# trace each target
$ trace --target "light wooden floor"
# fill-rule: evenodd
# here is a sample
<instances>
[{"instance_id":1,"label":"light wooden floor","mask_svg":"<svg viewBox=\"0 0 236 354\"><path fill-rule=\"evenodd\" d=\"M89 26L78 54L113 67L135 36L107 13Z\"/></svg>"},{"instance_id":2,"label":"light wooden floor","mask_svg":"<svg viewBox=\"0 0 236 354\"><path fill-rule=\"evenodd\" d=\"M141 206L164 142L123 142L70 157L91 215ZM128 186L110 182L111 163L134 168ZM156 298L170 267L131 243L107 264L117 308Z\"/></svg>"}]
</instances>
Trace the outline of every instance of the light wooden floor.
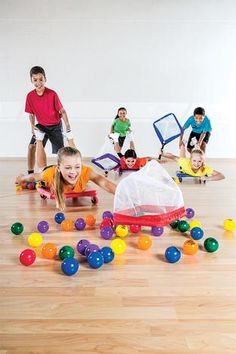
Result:
<instances>
[{"instance_id":1,"label":"light wooden floor","mask_svg":"<svg viewBox=\"0 0 236 354\"><path fill-rule=\"evenodd\" d=\"M218 239L220 246L218 253L210 254L201 250L194 256L184 255L179 263L175 264L166 263L163 258L164 250L171 245L181 247L186 238L182 235L166 227L164 236L153 239L153 245L150 251L139 251L136 246L137 236L131 235L127 238L127 252L99 270L90 269L85 261L81 261L80 270L74 277L63 276L60 271L60 261L52 261L41 258L39 249L36 263L30 267L24 267L18 263L18 254L27 247L26 238L30 233L36 231L36 226L39 221L46 220L50 223L50 232L44 236L44 241L54 241L59 247L66 244L75 246L79 239L87 238L101 245L107 245L111 242L101 240L98 229L63 233L53 221L55 210L53 201L44 203L35 191L14 192L14 176L25 169L25 161L0 161L1 181L0 187L1 247L1 274L0 315L1 353L128 353L173 353L177 354L192 353L236 353L236 245L235 234L223 231L222 224L225 218L236 218L236 177L235 160L215 160L210 162L216 169L225 172L226 181L212 182L204 186L187 183L180 186L184 195L186 207L194 208L198 218L202 223L206 236L212 236ZM66 216L74 220L78 217L93 212L99 223L103 210L112 209L112 197L104 192L99 191L100 203L98 208L92 208L88 205L78 208L71 206L66 210ZM9 230L12 223L20 220L26 227L22 236L13 236ZM176 167L174 163L164 165L172 174Z\"/></svg>"}]
</instances>

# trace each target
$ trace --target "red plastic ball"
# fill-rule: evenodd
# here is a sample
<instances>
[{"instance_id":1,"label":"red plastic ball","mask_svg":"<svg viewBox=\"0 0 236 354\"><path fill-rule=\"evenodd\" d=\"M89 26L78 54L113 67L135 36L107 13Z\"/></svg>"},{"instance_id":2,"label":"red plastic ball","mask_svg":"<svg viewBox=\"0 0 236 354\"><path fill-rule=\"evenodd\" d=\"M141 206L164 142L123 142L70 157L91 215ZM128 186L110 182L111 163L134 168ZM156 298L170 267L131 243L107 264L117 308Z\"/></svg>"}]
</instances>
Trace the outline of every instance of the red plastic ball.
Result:
<instances>
[{"instance_id":1,"label":"red plastic ball","mask_svg":"<svg viewBox=\"0 0 236 354\"><path fill-rule=\"evenodd\" d=\"M19 257L20 263L26 266L28 266L34 263L36 258L36 252L31 249L26 249L22 251Z\"/></svg>"},{"instance_id":2,"label":"red plastic ball","mask_svg":"<svg viewBox=\"0 0 236 354\"><path fill-rule=\"evenodd\" d=\"M140 225L136 225L132 224L134 225L130 225L130 232L135 233L136 233L140 232L141 228L141 226Z\"/></svg>"},{"instance_id":3,"label":"red plastic ball","mask_svg":"<svg viewBox=\"0 0 236 354\"><path fill-rule=\"evenodd\" d=\"M108 226L113 227L113 223L112 219L108 218L104 218L100 224L99 226L101 230L103 228L106 226Z\"/></svg>"}]
</instances>

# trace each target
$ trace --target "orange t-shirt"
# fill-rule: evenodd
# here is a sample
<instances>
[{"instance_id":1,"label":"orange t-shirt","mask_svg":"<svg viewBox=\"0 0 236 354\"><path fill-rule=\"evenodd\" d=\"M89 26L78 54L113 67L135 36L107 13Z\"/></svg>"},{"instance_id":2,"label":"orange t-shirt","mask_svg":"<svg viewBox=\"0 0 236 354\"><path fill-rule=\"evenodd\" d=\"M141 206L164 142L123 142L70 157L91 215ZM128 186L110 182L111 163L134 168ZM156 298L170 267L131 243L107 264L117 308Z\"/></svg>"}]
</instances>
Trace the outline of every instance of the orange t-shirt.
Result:
<instances>
[{"instance_id":1,"label":"orange t-shirt","mask_svg":"<svg viewBox=\"0 0 236 354\"><path fill-rule=\"evenodd\" d=\"M90 173L91 175L92 168L87 166L82 165L81 173L76 183L72 189L70 185L64 184L63 191L65 193L77 193L82 192L85 188L90 178ZM56 171L56 166L50 166L45 169L42 173L42 179L46 184L46 186L50 188L53 184Z\"/></svg>"},{"instance_id":2,"label":"orange t-shirt","mask_svg":"<svg viewBox=\"0 0 236 354\"><path fill-rule=\"evenodd\" d=\"M144 157L142 158L137 157L136 161L132 168L129 168L126 163L124 158L123 156L120 160L120 165L121 169L136 170L140 169L141 168L146 165L146 164L148 161L148 159Z\"/></svg>"}]
</instances>

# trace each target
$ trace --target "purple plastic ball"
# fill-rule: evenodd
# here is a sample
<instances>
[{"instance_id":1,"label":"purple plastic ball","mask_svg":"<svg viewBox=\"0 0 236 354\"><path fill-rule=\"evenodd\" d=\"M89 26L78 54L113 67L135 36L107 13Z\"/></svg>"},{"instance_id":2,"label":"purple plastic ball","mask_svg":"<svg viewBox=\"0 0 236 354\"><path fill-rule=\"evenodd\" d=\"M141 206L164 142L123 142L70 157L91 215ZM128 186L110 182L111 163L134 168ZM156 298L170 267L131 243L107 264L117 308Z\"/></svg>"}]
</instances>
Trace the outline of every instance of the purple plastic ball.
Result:
<instances>
[{"instance_id":1,"label":"purple plastic ball","mask_svg":"<svg viewBox=\"0 0 236 354\"><path fill-rule=\"evenodd\" d=\"M109 211L104 211L102 216L103 220L105 218L113 219L113 213Z\"/></svg>"},{"instance_id":2,"label":"purple plastic ball","mask_svg":"<svg viewBox=\"0 0 236 354\"><path fill-rule=\"evenodd\" d=\"M85 239L81 239L77 244L77 249L78 253L82 254L80 255L85 255L85 250L90 244L90 242L89 241Z\"/></svg>"},{"instance_id":3,"label":"purple plastic ball","mask_svg":"<svg viewBox=\"0 0 236 354\"><path fill-rule=\"evenodd\" d=\"M74 223L76 229L80 231L83 230L84 230L85 226L86 228L86 223L84 219L83 218L79 218L75 221L75 225Z\"/></svg>"},{"instance_id":4,"label":"purple plastic ball","mask_svg":"<svg viewBox=\"0 0 236 354\"><path fill-rule=\"evenodd\" d=\"M46 233L49 229L49 225L47 221L40 221L37 226L38 231L41 233Z\"/></svg>"},{"instance_id":5,"label":"purple plastic ball","mask_svg":"<svg viewBox=\"0 0 236 354\"><path fill-rule=\"evenodd\" d=\"M100 251L100 249L98 245L94 244L91 244L87 246L85 250L85 256L87 257L93 252Z\"/></svg>"},{"instance_id":6,"label":"purple plastic ball","mask_svg":"<svg viewBox=\"0 0 236 354\"><path fill-rule=\"evenodd\" d=\"M100 234L103 239L108 240L112 238L114 232L112 227L108 226L103 227L100 231Z\"/></svg>"},{"instance_id":7,"label":"purple plastic ball","mask_svg":"<svg viewBox=\"0 0 236 354\"><path fill-rule=\"evenodd\" d=\"M151 231L154 236L161 236L163 233L164 232L164 228L162 227L157 227L153 226Z\"/></svg>"},{"instance_id":8,"label":"purple plastic ball","mask_svg":"<svg viewBox=\"0 0 236 354\"><path fill-rule=\"evenodd\" d=\"M195 214L194 210L191 208L187 208L186 211L186 217L189 219L193 218Z\"/></svg>"}]
</instances>

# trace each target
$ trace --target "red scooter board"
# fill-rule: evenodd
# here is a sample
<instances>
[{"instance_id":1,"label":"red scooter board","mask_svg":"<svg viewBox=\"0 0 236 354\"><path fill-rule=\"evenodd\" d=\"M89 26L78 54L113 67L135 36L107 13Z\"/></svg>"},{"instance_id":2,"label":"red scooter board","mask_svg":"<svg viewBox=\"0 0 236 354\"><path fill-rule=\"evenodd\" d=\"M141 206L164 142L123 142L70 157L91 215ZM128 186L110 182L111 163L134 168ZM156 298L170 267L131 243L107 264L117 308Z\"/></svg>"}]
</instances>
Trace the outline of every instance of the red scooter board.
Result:
<instances>
[{"instance_id":1,"label":"red scooter board","mask_svg":"<svg viewBox=\"0 0 236 354\"><path fill-rule=\"evenodd\" d=\"M74 199L82 197L90 197L91 199L92 204L97 204L98 202L97 191L95 190L84 190L83 192L75 193L66 193L65 195L65 199L70 198ZM49 199L54 200L55 198L54 194L48 189L40 187L36 189L39 192L42 199Z\"/></svg>"}]
</instances>

